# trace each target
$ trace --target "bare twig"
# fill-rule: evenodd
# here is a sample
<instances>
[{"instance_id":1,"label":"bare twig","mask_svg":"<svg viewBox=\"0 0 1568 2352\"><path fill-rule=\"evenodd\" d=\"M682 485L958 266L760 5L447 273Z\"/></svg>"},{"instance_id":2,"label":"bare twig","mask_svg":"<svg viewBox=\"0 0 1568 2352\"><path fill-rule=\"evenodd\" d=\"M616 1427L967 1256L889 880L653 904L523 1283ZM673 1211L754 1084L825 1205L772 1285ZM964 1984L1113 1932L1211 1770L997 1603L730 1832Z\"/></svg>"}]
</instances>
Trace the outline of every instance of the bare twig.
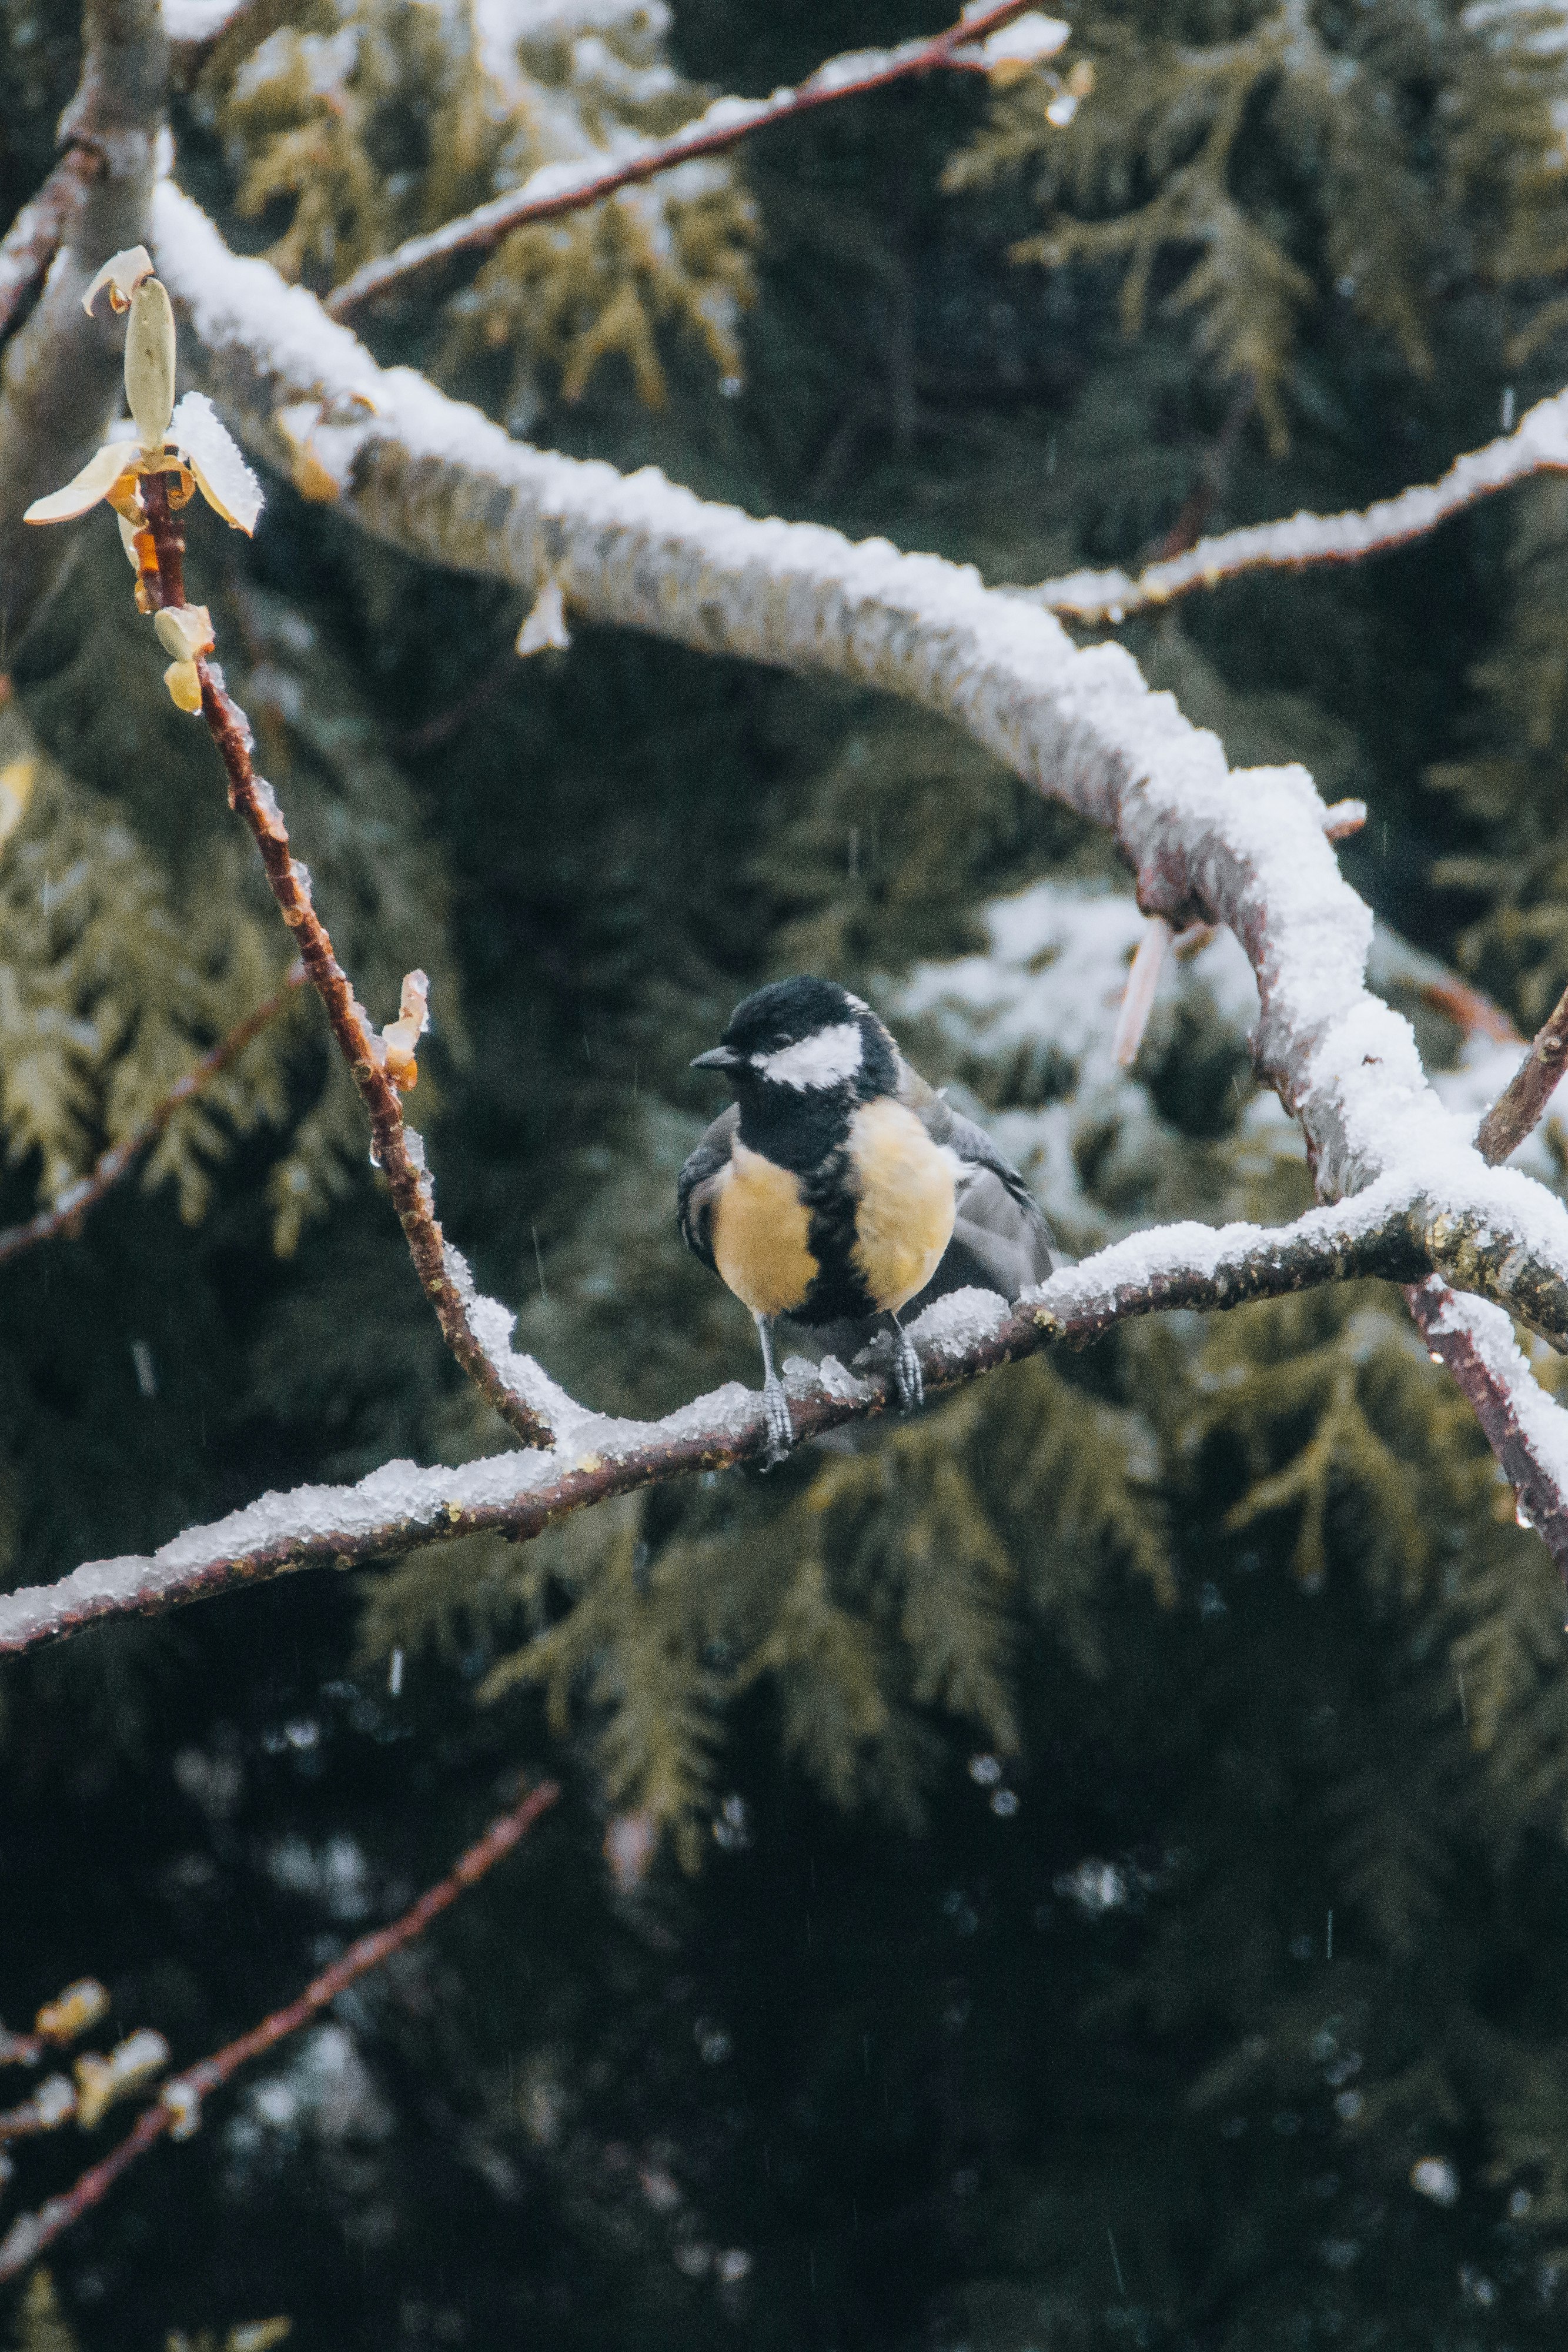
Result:
<instances>
[{"instance_id":1,"label":"bare twig","mask_svg":"<svg viewBox=\"0 0 1568 2352\"><path fill-rule=\"evenodd\" d=\"M757 131L851 97L863 95L905 79L945 69L986 70L982 44L1025 11L1029 0L1003 0L933 37L832 58L795 89L780 89L763 100L722 98L680 131L665 140L643 142L608 160L602 156L546 164L518 187L360 268L325 299L329 314L340 319L452 257L487 252L515 229L581 209L628 185L646 181L686 162L729 149Z\"/></svg>"},{"instance_id":2,"label":"bare twig","mask_svg":"<svg viewBox=\"0 0 1568 2352\"><path fill-rule=\"evenodd\" d=\"M1514 1078L1487 1114L1478 1132L1477 1145L1483 1157L1495 1165L1506 1160L1542 1118L1563 1075L1568 1056L1568 993L1566 990L1549 1017L1537 1033Z\"/></svg>"},{"instance_id":3,"label":"bare twig","mask_svg":"<svg viewBox=\"0 0 1568 2352\"><path fill-rule=\"evenodd\" d=\"M1476 501L1543 471L1568 468L1568 395L1565 391L1536 404L1511 433L1457 459L1437 484L1418 486L1364 509L1325 517L1303 512L1280 521L1243 528L1197 543L1133 575L1120 570L1085 570L1051 580L1028 592L1030 599L1080 624L1118 623L1142 610L1259 568L1299 568L1321 562L1354 561L1419 538Z\"/></svg>"},{"instance_id":4,"label":"bare twig","mask_svg":"<svg viewBox=\"0 0 1568 2352\"><path fill-rule=\"evenodd\" d=\"M1417 990L1424 1002L1450 1019L1466 1039L1479 1034L1497 1044L1521 1043L1520 1033L1509 1014L1484 992L1454 973L1421 981Z\"/></svg>"},{"instance_id":5,"label":"bare twig","mask_svg":"<svg viewBox=\"0 0 1568 2352\"><path fill-rule=\"evenodd\" d=\"M279 990L236 1025L181 1077L132 1134L102 1153L89 1175L70 1186L47 1209L23 1223L0 1231L0 1265L65 1232L76 1232L86 1214L124 1177L143 1150L163 1131L178 1110L230 1066L279 1013L307 976L302 963L293 965Z\"/></svg>"},{"instance_id":6,"label":"bare twig","mask_svg":"<svg viewBox=\"0 0 1568 2352\"><path fill-rule=\"evenodd\" d=\"M475 1326L476 1297L466 1265L444 1238L435 1215L422 1140L406 1124L385 1053L335 955L330 939L312 903L309 872L292 856L286 824L270 786L254 771L250 724L225 688L221 669L204 656L197 660L204 716L227 775L230 804L243 816L260 852L267 877L369 1115L374 1156L385 1177L421 1284L432 1303L448 1347L478 1389L526 1445L549 1444L552 1432L542 1407L548 1384L540 1374L532 1398L520 1383L536 1369L508 1352L502 1371L494 1338L488 1345ZM146 579L154 607L184 605L183 538L170 506L166 476L147 476L142 492L158 566Z\"/></svg>"},{"instance_id":7,"label":"bare twig","mask_svg":"<svg viewBox=\"0 0 1568 2352\"><path fill-rule=\"evenodd\" d=\"M1160 563L1178 557L1195 545L1224 489L1243 431L1257 404L1254 381L1249 373L1237 385L1219 433L1200 466L1197 478L1173 526L1156 550L1155 561Z\"/></svg>"},{"instance_id":8,"label":"bare twig","mask_svg":"<svg viewBox=\"0 0 1568 2352\"><path fill-rule=\"evenodd\" d=\"M398 748L405 756L415 757L435 749L456 734L465 724L517 677L519 665L516 646L509 643L501 657L455 701L402 737Z\"/></svg>"},{"instance_id":9,"label":"bare twig","mask_svg":"<svg viewBox=\"0 0 1568 2352\"><path fill-rule=\"evenodd\" d=\"M97 2204L131 2165L163 2137L188 2137L200 2126L202 2101L247 2063L297 2032L350 1986L422 1936L435 1918L517 1845L559 1795L558 1785L546 1781L534 1789L462 1855L451 1872L392 1925L360 1938L295 2000L204 2062L165 2084L159 2098L144 2110L129 2134L109 2156L82 2174L68 2192L15 2220L0 2244L0 2284L12 2280Z\"/></svg>"},{"instance_id":10,"label":"bare twig","mask_svg":"<svg viewBox=\"0 0 1568 2352\"><path fill-rule=\"evenodd\" d=\"M1563 1579L1568 1582L1568 1498L1561 1481L1561 1448L1556 1410L1545 1397L1515 1340L1508 1316L1490 1302L1458 1295L1438 1277L1405 1287L1406 1303L1435 1360L1443 1361L1472 1407L1501 1469L1514 1488L1519 1522L1538 1531ZM1482 1156L1494 1164L1508 1157L1533 1127L1550 1101L1556 1076L1540 1083L1539 1075L1554 1067L1531 1055L1481 1125L1476 1142ZM1456 1023L1467 1037L1480 1035L1499 1045L1521 1042L1510 1015L1481 992L1450 973L1419 982L1422 998ZM1538 1097L1527 1120L1512 1117L1508 1107L1528 1092ZM1552 1021L1564 1016L1565 998Z\"/></svg>"},{"instance_id":11,"label":"bare twig","mask_svg":"<svg viewBox=\"0 0 1568 2352\"><path fill-rule=\"evenodd\" d=\"M1543 1450L1539 1439L1542 1393L1516 1344L1506 1316L1485 1301L1460 1297L1436 1278L1405 1291L1409 1308L1434 1355L1446 1363L1474 1409L1499 1462L1515 1489L1521 1524L1535 1528L1568 1581L1568 1494L1553 1473L1550 1435ZM1535 1037L1514 1078L1485 1116L1477 1133L1477 1149L1491 1165L1506 1160L1542 1118L1563 1076L1568 1051L1568 995L1567 992ZM1462 1024L1504 1044L1518 1037L1512 1024L1490 1000L1457 981L1448 987L1435 982L1425 992Z\"/></svg>"},{"instance_id":12,"label":"bare twig","mask_svg":"<svg viewBox=\"0 0 1568 2352\"><path fill-rule=\"evenodd\" d=\"M9 332L19 309L41 282L60 246L68 242L90 185L103 173L103 158L94 148L72 143L60 157L37 194L21 208L0 243L0 341Z\"/></svg>"}]
</instances>

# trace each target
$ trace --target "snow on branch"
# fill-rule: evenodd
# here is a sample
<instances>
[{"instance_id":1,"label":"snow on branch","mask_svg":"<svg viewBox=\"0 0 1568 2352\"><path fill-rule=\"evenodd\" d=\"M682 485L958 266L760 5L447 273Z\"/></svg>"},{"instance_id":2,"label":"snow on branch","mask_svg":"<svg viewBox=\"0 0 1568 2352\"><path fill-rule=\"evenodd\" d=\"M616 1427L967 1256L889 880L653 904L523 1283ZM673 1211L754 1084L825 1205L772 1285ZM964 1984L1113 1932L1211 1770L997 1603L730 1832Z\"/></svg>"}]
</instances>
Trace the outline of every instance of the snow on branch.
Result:
<instances>
[{"instance_id":1,"label":"snow on branch","mask_svg":"<svg viewBox=\"0 0 1568 2352\"><path fill-rule=\"evenodd\" d=\"M176 47L198 48L212 44L240 15L251 0L162 0L162 12L165 34Z\"/></svg>"},{"instance_id":2,"label":"snow on branch","mask_svg":"<svg viewBox=\"0 0 1568 2352\"><path fill-rule=\"evenodd\" d=\"M1503 1473L1514 1488L1519 1522L1538 1531L1564 1580L1568 1582L1568 1482L1565 1478L1564 1439L1568 1417L1542 1390L1518 1345L1508 1316L1486 1300L1458 1295L1434 1276L1406 1288L1406 1304L1435 1360L1443 1361L1469 1402Z\"/></svg>"},{"instance_id":3,"label":"snow on branch","mask_svg":"<svg viewBox=\"0 0 1568 2352\"><path fill-rule=\"evenodd\" d=\"M340 319L453 257L487 252L515 229L581 209L630 184L644 182L684 163L727 150L756 131L847 98L863 95L905 79L945 69L1008 73L1047 60L1071 37L1068 25L1025 9L1026 0L1001 0L988 7L983 3L939 36L832 58L795 88L780 88L762 100L723 96L680 131L663 140L627 139L606 152L544 164L517 187L362 266L331 293L324 307Z\"/></svg>"},{"instance_id":4,"label":"snow on branch","mask_svg":"<svg viewBox=\"0 0 1568 2352\"><path fill-rule=\"evenodd\" d=\"M1027 591L1029 598L1080 625L1117 624L1140 611L1259 568L1299 568L1318 562L1354 561L1426 534L1468 506L1542 471L1568 469L1568 391L1546 398L1529 410L1513 431L1458 459L1436 484L1416 486L1364 509L1326 516L1300 512L1291 518L1200 540L1185 551L1150 565L1134 576L1119 570L1081 570Z\"/></svg>"},{"instance_id":5,"label":"snow on branch","mask_svg":"<svg viewBox=\"0 0 1568 2352\"><path fill-rule=\"evenodd\" d=\"M650 468L636 475L533 449L408 369L385 370L303 289L287 287L264 261L236 259L193 203L166 181L154 198L154 238L162 272L193 330L206 383L243 436L273 462L289 467L308 438L313 475L335 484L342 512L413 555L532 591L553 577L570 613L712 651L880 687L950 718L1034 785L1112 831L1136 877L1140 906L1180 929L1197 919L1229 925L1260 980L1257 1068L1303 1126L1322 1196L1355 1191L1396 1170L1448 1201L1451 1213L1434 1249L1528 1321L1568 1275L1568 1210L1516 1171L1490 1171L1427 1081L1409 1026L1364 987L1372 915L1340 874L1312 779L1298 766L1230 772L1218 738L1187 723L1168 694L1150 692L1131 656L1114 645L1079 649L1051 614L984 585L974 569L706 502ZM1495 1250L1459 1241L1473 1231L1492 1234Z\"/></svg>"},{"instance_id":6,"label":"snow on branch","mask_svg":"<svg viewBox=\"0 0 1568 2352\"><path fill-rule=\"evenodd\" d=\"M6 336L19 310L40 284L61 245L68 243L89 186L103 171L102 158L94 148L73 142L61 156L37 194L18 212L0 243L0 340Z\"/></svg>"},{"instance_id":7,"label":"snow on branch","mask_svg":"<svg viewBox=\"0 0 1568 2352\"><path fill-rule=\"evenodd\" d=\"M1473 1119L1447 1109L1423 1072L1411 1027L1365 987L1371 913L1339 873L1319 795L1300 766L1231 772L1218 739L1186 722L1170 695L1151 693L1128 654L1113 645L1082 648L1038 604L986 588L974 569L706 502L649 468L635 476L530 448L409 370L382 370L354 337L262 261L236 259L191 200L167 181L154 194L152 233L162 273L186 317L207 387L254 448L307 479L366 530L419 557L534 592L553 578L570 612L695 646L877 687L950 719L1033 784L1112 831L1134 875L1145 915L1229 926L1246 951L1260 991L1254 1065L1301 1125L1319 1196L1329 1202L1382 1186L1401 1203L1401 1281L1439 1274L1568 1346L1568 1210L1519 1170L1489 1167L1472 1143ZM169 1580L193 1592L311 1557L367 1557L398 1540L425 1540L451 1502L466 1526L465 1473L403 1470L361 1500L354 1527L340 1528L331 1505L315 1538L271 1505L244 1539L181 1537L155 1561L94 1569L29 1601L35 1639L116 1607L159 1606ZM521 1530L582 1501L687 1467L741 1458L758 1444L757 1407L738 1391L628 1437L559 1415L554 1452L528 1469L507 1462L490 1471ZM1568 1494L1568 1417L1540 1395L1521 1363L1499 1370L1556 1445L1552 1475ZM851 1405L822 1394L806 1414L841 1419Z\"/></svg>"},{"instance_id":8,"label":"snow on branch","mask_svg":"<svg viewBox=\"0 0 1568 2352\"><path fill-rule=\"evenodd\" d=\"M733 1382L656 1422L621 1420L573 1409L550 1452L493 1455L454 1468L391 1462L352 1487L307 1486L267 1496L210 1527L188 1529L153 1553L88 1563L55 1584L0 1595L0 1654L20 1653L111 1615L154 1612L308 1567L351 1567L456 1537L497 1530L519 1540L608 1497L684 1475L762 1459L768 1444L760 1397ZM908 1328L919 1349L927 1393L950 1389L1050 1344L1083 1345L1132 1318L1179 1307L1222 1309L1329 1283L1375 1276L1410 1284L1427 1276L1424 1203L1386 1182L1348 1202L1316 1209L1283 1229L1182 1223L1132 1236L1054 1276L1010 1308L994 1294L965 1290L938 1301ZM889 1410L894 1382L879 1369L859 1378L830 1358L819 1369L794 1358L784 1368L798 1441ZM1562 1414L1556 1469L1568 1494L1568 1414Z\"/></svg>"}]
</instances>

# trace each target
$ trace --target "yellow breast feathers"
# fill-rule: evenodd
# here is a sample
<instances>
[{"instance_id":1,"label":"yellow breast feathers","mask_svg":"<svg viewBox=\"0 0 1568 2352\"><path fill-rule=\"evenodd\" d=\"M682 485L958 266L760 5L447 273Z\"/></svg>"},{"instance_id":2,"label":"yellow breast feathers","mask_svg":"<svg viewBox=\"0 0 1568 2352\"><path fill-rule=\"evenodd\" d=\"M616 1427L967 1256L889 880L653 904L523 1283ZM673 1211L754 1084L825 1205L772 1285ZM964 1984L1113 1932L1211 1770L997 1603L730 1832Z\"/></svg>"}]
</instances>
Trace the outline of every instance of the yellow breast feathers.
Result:
<instances>
[{"instance_id":1,"label":"yellow breast feathers","mask_svg":"<svg viewBox=\"0 0 1568 2352\"><path fill-rule=\"evenodd\" d=\"M877 1308L896 1311L924 1287L940 1262L954 1229L956 1155L934 1142L915 1113L890 1097L862 1105L852 1118L848 1144L859 1190L853 1260Z\"/></svg>"},{"instance_id":2,"label":"yellow breast feathers","mask_svg":"<svg viewBox=\"0 0 1568 2352\"><path fill-rule=\"evenodd\" d=\"M801 1305L817 1273L818 1262L808 1247L810 1219L794 1175L750 1150L737 1137L714 1200L711 1228L713 1256L722 1279L753 1313L770 1317L791 1312Z\"/></svg>"}]
</instances>

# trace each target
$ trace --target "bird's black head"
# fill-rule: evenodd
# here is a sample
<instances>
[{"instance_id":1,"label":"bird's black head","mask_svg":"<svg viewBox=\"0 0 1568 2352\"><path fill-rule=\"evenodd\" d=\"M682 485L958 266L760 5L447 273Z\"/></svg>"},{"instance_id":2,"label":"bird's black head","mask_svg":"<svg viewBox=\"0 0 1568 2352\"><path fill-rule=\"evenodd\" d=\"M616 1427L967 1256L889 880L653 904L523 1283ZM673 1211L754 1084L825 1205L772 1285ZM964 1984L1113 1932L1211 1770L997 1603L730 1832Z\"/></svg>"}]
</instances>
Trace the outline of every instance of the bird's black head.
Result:
<instances>
[{"instance_id":1,"label":"bird's black head","mask_svg":"<svg viewBox=\"0 0 1568 2352\"><path fill-rule=\"evenodd\" d=\"M806 975L771 983L747 998L732 1014L719 1046L696 1057L692 1066L725 1071L741 1108L741 1135L783 1165L811 1166L839 1139L852 1106L894 1092L898 1080L896 1052L888 1030L864 1003L836 983Z\"/></svg>"}]
</instances>

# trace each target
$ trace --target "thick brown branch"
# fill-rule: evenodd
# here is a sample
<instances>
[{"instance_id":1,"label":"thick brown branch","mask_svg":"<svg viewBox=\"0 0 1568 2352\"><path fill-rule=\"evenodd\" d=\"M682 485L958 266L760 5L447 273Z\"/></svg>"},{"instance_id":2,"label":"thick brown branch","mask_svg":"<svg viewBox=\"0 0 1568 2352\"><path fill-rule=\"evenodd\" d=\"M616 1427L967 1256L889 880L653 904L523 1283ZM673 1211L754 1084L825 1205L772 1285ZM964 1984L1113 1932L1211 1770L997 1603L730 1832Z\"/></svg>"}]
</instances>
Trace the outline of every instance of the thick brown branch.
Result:
<instances>
[{"instance_id":1,"label":"thick brown branch","mask_svg":"<svg viewBox=\"0 0 1568 2352\"><path fill-rule=\"evenodd\" d=\"M23 1223L0 1231L0 1265L65 1232L76 1233L87 1213L125 1176L143 1150L163 1131L178 1110L232 1064L284 1008L307 976L302 963L292 966L281 988L227 1034L174 1085L132 1134L102 1153L89 1175L68 1188L50 1207Z\"/></svg>"},{"instance_id":2,"label":"thick brown branch","mask_svg":"<svg viewBox=\"0 0 1568 2352\"><path fill-rule=\"evenodd\" d=\"M722 99L694 121L665 140L647 142L611 162L593 159L547 165L513 191L362 266L326 299L327 310L340 319L453 257L488 252L513 230L584 208L629 185L647 181L687 161L726 151L758 131L848 98L863 95L903 79L944 69L984 68L977 47L1023 12L1029 0L1000 0L930 39L907 41L891 51L873 51L831 59L796 89L783 89L758 101Z\"/></svg>"},{"instance_id":3,"label":"thick brown branch","mask_svg":"<svg viewBox=\"0 0 1568 2352\"><path fill-rule=\"evenodd\" d=\"M360 1938L295 2000L204 2062L171 2081L111 2154L84 2173L67 2194L14 2220L0 2246L0 2284L19 2275L49 2245L100 2201L121 2175L162 2137L188 2137L200 2126L202 2101L249 2062L298 2031L352 1984L422 1936L435 1918L517 1846L559 1795L558 1785L547 1781L534 1789L461 1856L452 1871L392 1926Z\"/></svg>"},{"instance_id":4,"label":"thick brown branch","mask_svg":"<svg viewBox=\"0 0 1568 2352\"><path fill-rule=\"evenodd\" d=\"M9 333L19 310L41 283L58 248L68 243L89 187L104 169L102 158L94 148L74 143L65 151L39 190L18 213L0 243L0 341Z\"/></svg>"},{"instance_id":5,"label":"thick brown branch","mask_svg":"<svg viewBox=\"0 0 1568 2352\"><path fill-rule=\"evenodd\" d=\"M1568 993L1567 990L1531 1042L1528 1055L1508 1087L1486 1115L1477 1134L1477 1146L1484 1159L1495 1165L1504 1161L1532 1130L1545 1112L1563 1076L1568 1058Z\"/></svg>"},{"instance_id":6,"label":"thick brown branch","mask_svg":"<svg viewBox=\"0 0 1568 2352\"><path fill-rule=\"evenodd\" d=\"M230 802L252 832L272 891L370 1118L374 1156L385 1177L418 1276L453 1354L481 1392L526 1445L549 1445L552 1436L548 1419L503 1375L473 1325L472 1286L437 1223L421 1139L405 1125L400 1094L388 1069L386 1055L334 953L329 933L313 907L308 870L292 856L286 824L271 788L253 768L251 730L243 711L228 694L219 667L204 657L198 661L203 714L226 772ZM143 481L143 499L159 564L147 587L157 604L183 605L183 539L169 506L167 476L152 473Z\"/></svg>"},{"instance_id":7,"label":"thick brown branch","mask_svg":"<svg viewBox=\"0 0 1568 2352\"><path fill-rule=\"evenodd\" d=\"M518 1541L612 1496L763 1457L768 1441L758 1396L733 1385L655 1423L623 1422L581 1413L547 1455L502 1454L452 1469L391 1465L352 1488L308 1488L269 1496L211 1528L186 1530L155 1555L90 1563L55 1584L0 1596L0 1654L22 1652L109 1616L152 1612L308 1567L357 1565L460 1536L499 1531ZM993 1295L969 1291L936 1304L913 1328L929 1394L948 1390L1051 1344L1084 1345L1126 1320L1176 1308L1222 1309L1329 1283L1375 1276L1407 1284L1428 1273L1421 1205L1380 1188L1378 1195L1312 1212L1288 1228L1175 1226L1135 1236L1059 1274L1011 1309ZM888 1410L893 1384L877 1370L860 1380L832 1363L786 1367L792 1423L799 1442Z\"/></svg>"},{"instance_id":8,"label":"thick brown branch","mask_svg":"<svg viewBox=\"0 0 1568 2352\"><path fill-rule=\"evenodd\" d=\"M159 0L87 0L83 9L84 58L81 84L59 127L62 142L83 161L73 168L78 194L56 267L47 270L41 295L0 356L0 646L7 655L50 591L71 551L67 534L26 530L21 519L28 504L70 478L89 457L119 411L121 393L121 337L106 320L85 317L80 299L99 260L146 239L157 136L165 104L168 55Z\"/></svg>"}]
</instances>

